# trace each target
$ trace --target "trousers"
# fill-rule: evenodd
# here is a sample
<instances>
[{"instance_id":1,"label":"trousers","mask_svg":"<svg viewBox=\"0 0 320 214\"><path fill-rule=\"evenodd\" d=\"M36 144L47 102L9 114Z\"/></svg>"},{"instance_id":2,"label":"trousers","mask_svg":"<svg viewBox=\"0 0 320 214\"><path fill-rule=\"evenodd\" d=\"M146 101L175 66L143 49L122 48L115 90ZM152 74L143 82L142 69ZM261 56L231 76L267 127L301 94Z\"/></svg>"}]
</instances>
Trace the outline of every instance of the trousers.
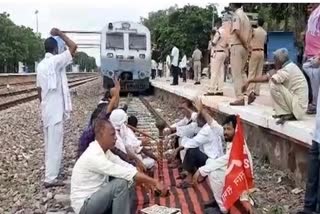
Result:
<instances>
[{"instance_id":1,"label":"trousers","mask_svg":"<svg viewBox=\"0 0 320 214\"><path fill-rule=\"evenodd\" d=\"M193 65L194 73L195 80L196 82L200 81L201 77L201 61L194 61Z\"/></svg>"},{"instance_id":2,"label":"trousers","mask_svg":"<svg viewBox=\"0 0 320 214\"><path fill-rule=\"evenodd\" d=\"M234 84L234 86L235 94L238 99L243 98L244 94L242 92L242 87L246 81L247 80L247 76L245 72L245 67L248 57L248 51L241 45L233 45L232 47L231 45L230 56L230 60L232 76Z\"/></svg>"},{"instance_id":3,"label":"trousers","mask_svg":"<svg viewBox=\"0 0 320 214\"><path fill-rule=\"evenodd\" d=\"M211 72L210 86L208 90L209 93L214 93L223 92L224 76L224 62L226 58L226 53L224 52L216 52L211 58L211 64L210 68Z\"/></svg>"},{"instance_id":4,"label":"trousers","mask_svg":"<svg viewBox=\"0 0 320 214\"><path fill-rule=\"evenodd\" d=\"M191 148L187 149L183 162L182 167L183 165L183 169L184 169L191 174L194 174L200 167L205 165L208 158L208 156L202 152L201 152L199 148Z\"/></svg>"},{"instance_id":5,"label":"trousers","mask_svg":"<svg viewBox=\"0 0 320 214\"><path fill-rule=\"evenodd\" d=\"M80 214L130 214L130 210L132 201L132 196L131 192L133 192L132 188L128 188L128 181L122 179L114 178L110 182L106 183L96 192L88 199L84 203L80 211Z\"/></svg>"},{"instance_id":6,"label":"trousers","mask_svg":"<svg viewBox=\"0 0 320 214\"><path fill-rule=\"evenodd\" d=\"M257 77L262 75L264 62L264 52L262 51L253 51L250 58L249 63L248 79L253 79ZM250 94L251 91L254 91L258 96L260 93L260 84L258 83L254 83L250 84L247 90Z\"/></svg>"},{"instance_id":7,"label":"trousers","mask_svg":"<svg viewBox=\"0 0 320 214\"><path fill-rule=\"evenodd\" d=\"M44 128L44 133L45 155L45 179L44 181L48 183L52 183L58 176L61 165L62 158L63 152L63 121L59 122L59 123L45 127Z\"/></svg>"},{"instance_id":8,"label":"trousers","mask_svg":"<svg viewBox=\"0 0 320 214\"><path fill-rule=\"evenodd\" d=\"M320 150L319 143L315 141L313 141L312 146L309 151L308 170L308 175L306 185L306 189L304 203L304 210L312 212L319 211L320 200L319 193L319 187L320 157ZM317 211L317 207L318 205L318 209Z\"/></svg>"}]
</instances>

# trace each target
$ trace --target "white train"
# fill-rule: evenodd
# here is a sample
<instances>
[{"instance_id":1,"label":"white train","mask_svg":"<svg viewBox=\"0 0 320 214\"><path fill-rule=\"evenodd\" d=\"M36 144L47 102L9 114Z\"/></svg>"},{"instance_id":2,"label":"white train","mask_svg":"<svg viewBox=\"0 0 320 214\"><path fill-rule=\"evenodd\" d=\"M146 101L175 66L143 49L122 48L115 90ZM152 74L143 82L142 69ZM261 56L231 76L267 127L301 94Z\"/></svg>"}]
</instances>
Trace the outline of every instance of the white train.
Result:
<instances>
[{"instance_id":1,"label":"white train","mask_svg":"<svg viewBox=\"0 0 320 214\"><path fill-rule=\"evenodd\" d=\"M141 24L130 22L111 22L101 31L101 42L100 46L101 62L101 68L104 78L103 87L107 89L113 87L113 78L117 77L121 79L121 91L128 92L139 92L147 90L149 87L149 79L151 72L151 38L149 29Z\"/></svg>"}]
</instances>

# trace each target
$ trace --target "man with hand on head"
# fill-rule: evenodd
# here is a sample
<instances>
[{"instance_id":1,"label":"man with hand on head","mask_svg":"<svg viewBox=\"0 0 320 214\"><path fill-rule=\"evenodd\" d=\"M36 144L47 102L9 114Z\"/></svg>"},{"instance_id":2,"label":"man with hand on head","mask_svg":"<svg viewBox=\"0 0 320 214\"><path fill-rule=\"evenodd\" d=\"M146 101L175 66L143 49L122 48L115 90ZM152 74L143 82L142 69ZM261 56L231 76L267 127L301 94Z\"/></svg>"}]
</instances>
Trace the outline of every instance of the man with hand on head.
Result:
<instances>
[{"instance_id":1,"label":"man with hand on head","mask_svg":"<svg viewBox=\"0 0 320 214\"><path fill-rule=\"evenodd\" d=\"M45 151L45 176L44 183L45 187L61 186L65 184L57 180L57 179L61 165L63 148L63 126L64 120L68 119L72 109L71 98L68 86L68 82L65 69L68 65L72 63L72 59L78 46L62 32L59 29L53 28L51 32L52 37L47 38L44 43L46 53L44 59L39 64L37 68L37 82L38 96L41 103L41 115L43 124ZM64 41L68 47L68 49L60 48L62 50L59 50L58 37Z\"/></svg>"}]
</instances>

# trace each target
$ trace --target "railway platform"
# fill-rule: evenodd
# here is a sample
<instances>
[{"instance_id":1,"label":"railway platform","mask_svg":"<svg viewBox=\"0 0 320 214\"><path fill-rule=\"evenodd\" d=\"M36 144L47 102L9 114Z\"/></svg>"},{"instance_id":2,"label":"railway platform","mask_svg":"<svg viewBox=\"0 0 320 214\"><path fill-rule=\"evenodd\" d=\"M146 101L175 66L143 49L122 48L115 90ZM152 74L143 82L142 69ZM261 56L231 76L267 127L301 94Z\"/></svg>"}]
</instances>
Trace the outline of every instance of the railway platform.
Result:
<instances>
[{"instance_id":1,"label":"railway platform","mask_svg":"<svg viewBox=\"0 0 320 214\"><path fill-rule=\"evenodd\" d=\"M218 121L221 121L226 114L239 114L244 122L246 131L246 138L251 150L253 150L256 156L269 162L282 170L285 170L298 184L303 185L306 176L307 162L307 153L312 141L313 132L315 124L315 116L306 115L302 121L292 121L288 122L283 125L276 125L276 120L272 118L273 112L272 104L269 92L268 84L263 84L261 90L261 94L253 104L244 106L230 106L229 103L235 99L233 87L232 83L226 83L224 89L224 96L203 96L207 91L209 83L209 79L203 79L200 85L194 85L194 81L188 80L186 84L180 81L178 86L171 86L171 79L157 78L151 81L155 95L164 102L169 102L171 105L175 106L181 97L193 100L197 97L201 97L204 104L214 114Z\"/></svg>"}]
</instances>

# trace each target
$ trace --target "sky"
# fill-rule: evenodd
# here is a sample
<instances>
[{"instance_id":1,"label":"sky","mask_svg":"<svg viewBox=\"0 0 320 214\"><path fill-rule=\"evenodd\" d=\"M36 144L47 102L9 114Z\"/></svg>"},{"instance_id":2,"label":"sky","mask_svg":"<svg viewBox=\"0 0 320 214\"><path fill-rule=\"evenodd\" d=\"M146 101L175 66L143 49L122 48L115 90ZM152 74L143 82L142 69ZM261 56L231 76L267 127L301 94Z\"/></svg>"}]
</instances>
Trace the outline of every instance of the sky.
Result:
<instances>
[{"instance_id":1,"label":"sky","mask_svg":"<svg viewBox=\"0 0 320 214\"><path fill-rule=\"evenodd\" d=\"M176 4L180 7L182 7L187 4L197 5L203 7L214 2L207 0L56 0L52 1L46 0L0 0L0 13L5 12L10 13L10 18L18 25L24 25L33 28L36 33L36 18L35 11L38 10L38 27L39 31L43 37L48 37L51 27L56 27L62 30L100 31L109 21L132 21L136 22L140 21L140 17L148 17L149 12L167 8ZM88 49L83 50L97 59L97 63L99 64L99 50ZM227 6L229 1L223 1L219 0L218 11L222 10L224 6ZM93 37L92 40L97 40L99 37ZM81 37L71 37L76 40Z\"/></svg>"}]
</instances>

